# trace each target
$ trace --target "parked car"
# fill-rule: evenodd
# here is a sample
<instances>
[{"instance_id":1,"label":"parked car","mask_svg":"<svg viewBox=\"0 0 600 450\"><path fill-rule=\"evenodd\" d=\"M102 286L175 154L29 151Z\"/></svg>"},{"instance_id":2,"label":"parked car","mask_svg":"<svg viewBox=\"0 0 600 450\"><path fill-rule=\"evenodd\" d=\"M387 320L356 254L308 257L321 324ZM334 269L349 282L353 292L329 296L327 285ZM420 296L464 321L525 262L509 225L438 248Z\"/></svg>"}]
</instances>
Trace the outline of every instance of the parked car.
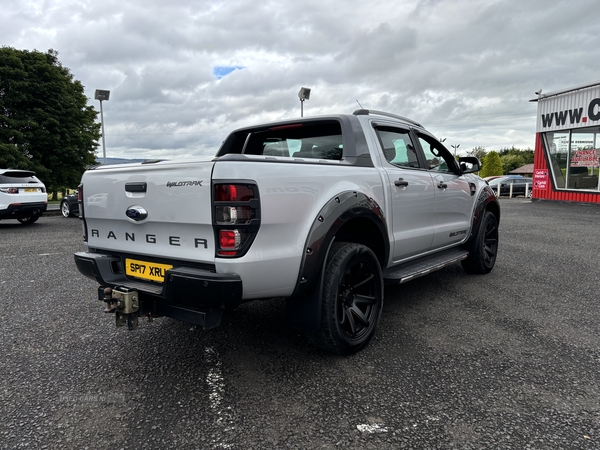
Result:
<instances>
[{"instance_id":1,"label":"parked car","mask_svg":"<svg viewBox=\"0 0 600 450\"><path fill-rule=\"evenodd\" d=\"M47 209L47 195L45 185L35 176L35 172L26 170L8 169L0 169L0 220L9 219L15 219L24 224L31 224L37 221Z\"/></svg>"},{"instance_id":2,"label":"parked car","mask_svg":"<svg viewBox=\"0 0 600 450\"><path fill-rule=\"evenodd\" d=\"M497 176L488 176L483 178L484 180L489 182L490 181L494 179L501 178L509 177L512 178L522 178L522 175L501 175Z\"/></svg>"},{"instance_id":3,"label":"parked car","mask_svg":"<svg viewBox=\"0 0 600 450\"><path fill-rule=\"evenodd\" d=\"M79 214L78 194L78 190L75 190L73 193L66 196L62 199L60 207L61 212L63 217L67 218L73 216L78 216Z\"/></svg>"},{"instance_id":4,"label":"parked car","mask_svg":"<svg viewBox=\"0 0 600 450\"><path fill-rule=\"evenodd\" d=\"M533 183L532 178L524 177L520 177L504 176L506 177L496 178L488 182L489 186L493 189L497 196L510 195L512 185L512 196L521 196L531 197L532 183ZM498 193L498 188L501 191Z\"/></svg>"}]
</instances>

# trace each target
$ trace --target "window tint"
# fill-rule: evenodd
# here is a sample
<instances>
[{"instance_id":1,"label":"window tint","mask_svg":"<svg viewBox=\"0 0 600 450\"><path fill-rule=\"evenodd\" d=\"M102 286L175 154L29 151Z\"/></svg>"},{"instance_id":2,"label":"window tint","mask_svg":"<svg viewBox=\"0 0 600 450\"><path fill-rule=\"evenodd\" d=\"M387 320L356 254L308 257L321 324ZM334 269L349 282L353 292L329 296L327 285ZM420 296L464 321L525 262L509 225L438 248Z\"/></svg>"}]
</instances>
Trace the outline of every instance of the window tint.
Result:
<instances>
[{"instance_id":1,"label":"window tint","mask_svg":"<svg viewBox=\"0 0 600 450\"><path fill-rule=\"evenodd\" d=\"M242 141L242 135L234 140L228 153L240 153L252 155L278 156L315 159L341 160L343 155L343 143L341 125L337 122L325 122L314 124L293 124L265 129L260 129L246 134Z\"/></svg>"},{"instance_id":2,"label":"window tint","mask_svg":"<svg viewBox=\"0 0 600 450\"><path fill-rule=\"evenodd\" d=\"M3 175L0 175L0 183L3 184L31 183L39 183L39 180L34 176L24 173L24 174L16 172L7 172Z\"/></svg>"},{"instance_id":3,"label":"window tint","mask_svg":"<svg viewBox=\"0 0 600 450\"><path fill-rule=\"evenodd\" d=\"M313 137L309 137L300 140L296 144L296 149L292 154L293 157L305 158L328 159L337 160L341 159L343 146L342 141L342 134L334 135Z\"/></svg>"},{"instance_id":4,"label":"window tint","mask_svg":"<svg viewBox=\"0 0 600 450\"><path fill-rule=\"evenodd\" d=\"M428 170L443 172L454 172L454 168L456 163L453 156L446 150L440 142L426 135L419 135L419 142L423 150Z\"/></svg>"},{"instance_id":5,"label":"window tint","mask_svg":"<svg viewBox=\"0 0 600 450\"><path fill-rule=\"evenodd\" d=\"M386 161L396 166L405 167L418 168L419 164L415 148L407 131L395 129L381 128L376 130L383 150Z\"/></svg>"}]
</instances>

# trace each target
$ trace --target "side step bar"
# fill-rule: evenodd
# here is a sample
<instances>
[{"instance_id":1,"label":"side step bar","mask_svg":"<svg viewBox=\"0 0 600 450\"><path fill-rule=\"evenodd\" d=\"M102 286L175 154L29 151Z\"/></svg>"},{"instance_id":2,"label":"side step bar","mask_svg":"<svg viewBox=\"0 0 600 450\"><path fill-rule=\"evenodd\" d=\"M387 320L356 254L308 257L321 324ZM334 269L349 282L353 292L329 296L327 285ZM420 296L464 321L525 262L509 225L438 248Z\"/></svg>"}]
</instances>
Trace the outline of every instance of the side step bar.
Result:
<instances>
[{"instance_id":1,"label":"side step bar","mask_svg":"<svg viewBox=\"0 0 600 450\"><path fill-rule=\"evenodd\" d=\"M383 276L385 284L401 284L411 280L438 270L449 265L454 264L462 260L466 259L469 253L465 250L461 249L451 249L451 250L438 254L422 258L392 267L383 272Z\"/></svg>"}]
</instances>

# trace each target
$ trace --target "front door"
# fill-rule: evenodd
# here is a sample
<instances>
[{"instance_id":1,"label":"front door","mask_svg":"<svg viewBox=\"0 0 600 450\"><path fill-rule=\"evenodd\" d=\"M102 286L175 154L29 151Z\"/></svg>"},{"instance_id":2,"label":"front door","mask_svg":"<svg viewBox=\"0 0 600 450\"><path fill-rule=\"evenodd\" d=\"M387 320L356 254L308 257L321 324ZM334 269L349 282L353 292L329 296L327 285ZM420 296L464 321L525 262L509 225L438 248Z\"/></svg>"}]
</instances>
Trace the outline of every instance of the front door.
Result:
<instances>
[{"instance_id":1,"label":"front door","mask_svg":"<svg viewBox=\"0 0 600 450\"><path fill-rule=\"evenodd\" d=\"M435 192L434 233L432 249L439 249L463 241L469 233L473 211L474 201L469 183L461 173L456 160L448 150L436 139L428 135L416 132L419 142L424 154L428 172L432 178Z\"/></svg>"}]
</instances>

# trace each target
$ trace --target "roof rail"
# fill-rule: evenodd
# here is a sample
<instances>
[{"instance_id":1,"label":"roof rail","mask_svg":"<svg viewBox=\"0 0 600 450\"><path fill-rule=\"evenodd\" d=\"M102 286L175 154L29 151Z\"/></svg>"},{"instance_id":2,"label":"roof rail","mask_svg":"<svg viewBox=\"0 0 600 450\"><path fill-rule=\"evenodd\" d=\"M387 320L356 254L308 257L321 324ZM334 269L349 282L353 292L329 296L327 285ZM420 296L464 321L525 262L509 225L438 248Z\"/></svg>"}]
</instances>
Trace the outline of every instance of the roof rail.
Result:
<instances>
[{"instance_id":1,"label":"roof rail","mask_svg":"<svg viewBox=\"0 0 600 450\"><path fill-rule=\"evenodd\" d=\"M401 116L389 113L376 110L358 109L353 112L354 115L370 115L372 114L377 115L384 116L397 119L417 126L423 128L421 124L411 119Z\"/></svg>"}]
</instances>

